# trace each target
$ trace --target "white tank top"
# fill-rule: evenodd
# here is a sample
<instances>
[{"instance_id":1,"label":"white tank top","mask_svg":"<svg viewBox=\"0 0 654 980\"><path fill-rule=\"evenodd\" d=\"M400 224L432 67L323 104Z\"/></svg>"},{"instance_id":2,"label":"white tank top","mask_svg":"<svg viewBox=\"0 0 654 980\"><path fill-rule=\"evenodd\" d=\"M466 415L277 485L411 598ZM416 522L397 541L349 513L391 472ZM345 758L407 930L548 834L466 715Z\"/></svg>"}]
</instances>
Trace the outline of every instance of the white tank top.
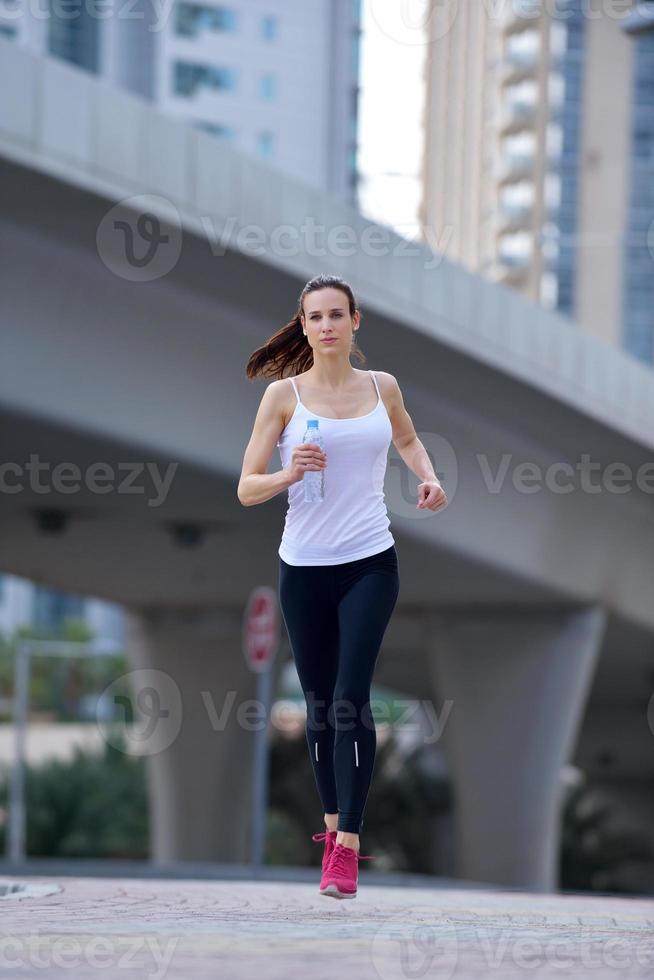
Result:
<instances>
[{"instance_id":1,"label":"white tank top","mask_svg":"<svg viewBox=\"0 0 654 980\"><path fill-rule=\"evenodd\" d=\"M301 402L295 380L291 378L297 401L293 414L277 441L283 468L289 465L293 447L301 443L309 419L318 419L327 458L324 479L325 496L322 501L309 503L304 501L304 485L302 479L288 487L288 507L278 555L287 563L293 565L325 565L342 563L369 556L388 549L394 542L386 507L383 488L389 447L392 436L392 425L379 390L374 373L370 371L378 397L377 405L372 411L360 417L341 419L323 417L312 412Z\"/></svg>"}]
</instances>

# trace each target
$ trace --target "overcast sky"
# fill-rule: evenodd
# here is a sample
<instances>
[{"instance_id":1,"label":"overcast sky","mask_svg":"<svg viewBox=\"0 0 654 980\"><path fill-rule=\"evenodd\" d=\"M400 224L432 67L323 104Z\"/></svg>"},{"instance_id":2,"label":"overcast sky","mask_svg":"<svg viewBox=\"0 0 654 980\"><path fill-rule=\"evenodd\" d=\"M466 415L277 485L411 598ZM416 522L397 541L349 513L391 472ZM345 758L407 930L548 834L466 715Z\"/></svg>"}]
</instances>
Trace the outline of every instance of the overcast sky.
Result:
<instances>
[{"instance_id":1,"label":"overcast sky","mask_svg":"<svg viewBox=\"0 0 654 980\"><path fill-rule=\"evenodd\" d=\"M424 7L422 0L362 0L362 28L359 166L361 172L360 201L362 211L372 219L390 225L408 238L417 235L417 210L420 192L418 181L423 136L421 117L424 99L422 77L425 54Z\"/></svg>"}]
</instances>

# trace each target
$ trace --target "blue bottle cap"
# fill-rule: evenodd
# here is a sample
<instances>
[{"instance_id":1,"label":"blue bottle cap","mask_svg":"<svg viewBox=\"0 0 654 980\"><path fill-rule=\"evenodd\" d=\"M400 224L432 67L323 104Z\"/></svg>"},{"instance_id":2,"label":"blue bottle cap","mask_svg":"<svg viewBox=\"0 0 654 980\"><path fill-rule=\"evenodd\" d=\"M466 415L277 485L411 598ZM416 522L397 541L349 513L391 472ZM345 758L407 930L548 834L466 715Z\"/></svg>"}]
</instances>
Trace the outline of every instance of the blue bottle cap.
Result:
<instances>
[{"instance_id":1,"label":"blue bottle cap","mask_svg":"<svg viewBox=\"0 0 654 980\"><path fill-rule=\"evenodd\" d=\"M307 423L307 427L312 427L319 428L319 421L316 419L309 419Z\"/></svg>"}]
</instances>

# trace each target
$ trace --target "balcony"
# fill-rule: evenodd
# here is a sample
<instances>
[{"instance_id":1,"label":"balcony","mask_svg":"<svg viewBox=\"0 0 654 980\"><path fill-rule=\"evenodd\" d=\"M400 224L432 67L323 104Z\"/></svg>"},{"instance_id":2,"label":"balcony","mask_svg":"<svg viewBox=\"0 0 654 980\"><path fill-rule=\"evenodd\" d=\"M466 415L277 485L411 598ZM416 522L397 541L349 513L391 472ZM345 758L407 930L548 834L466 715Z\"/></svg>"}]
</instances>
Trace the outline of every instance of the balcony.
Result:
<instances>
[{"instance_id":1,"label":"balcony","mask_svg":"<svg viewBox=\"0 0 654 980\"><path fill-rule=\"evenodd\" d=\"M533 154L514 154L507 154L502 164L499 176L499 185L504 185L524 180L528 180L533 176L533 172L535 159Z\"/></svg>"},{"instance_id":2,"label":"balcony","mask_svg":"<svg viewBox=\"0 0 654 980\"><path fill-rule=\"evenodd\" d=\"M510 135L526 129L533 129L537 121L538 108L535 102L513 101L505 104L501 122L501 135Z\"/></svg>"},{"instance_id":3,"label":"balcony","mask_svg":"<svg viewBox=\"0 0 654 980\"><path fill-rule=\"evenodd\" d=\"M498 236L502 236L519 232L530 231L533 217L533 205L530 203L508 203L504 201L500 201L497 223L497 232Z\"/></svg>"},{"instance_id":4,"label":"balcony","mask_svg":"<svg viewBox=\"0 0 654 980\"><path fill-rule=\"evenodd\" d=\"M528 50L524 49L508 48L504 55L504 63L501 75L501 83L505 86L514 85L526 80L536 78L540 60L540 51L538 46Z\"/></svg>"},{"instance_id":5,"label":"balcony","mask_svg":"<svg viewBox=\"0 0 654 980\"><path fill-rule=\"evenodd\" d=\"M523 288L528 284L530 269L529 264L522 265L516 264L511 261L507 262L500 256L497 264L494 270L493 278L495 282L517 289Z\"/></svg>"},{"instance_id":6,"label":"balcony","mask_svg":"<svg viewBox=\"0 0 654 980\"><path fill-rule=\"evenodd\" d=\"M507 234L497 240L497 262L505 268L504 276L510 276L515 279L519 279L529 271L532 265L534 249L534 237L529 228L513 234Z\"/></svg>"},{"instance_id":7,"label":"balcony","mask_svg":"<svg viewBox=\"0 0 654 980\"><path fill-rule=\"evenodd\" d=\"M507 0L503 13L501 23L502 30L505 36L517 34L538 27L542 19L543 13L541 0Z\"/></svg>"}]
</instances>

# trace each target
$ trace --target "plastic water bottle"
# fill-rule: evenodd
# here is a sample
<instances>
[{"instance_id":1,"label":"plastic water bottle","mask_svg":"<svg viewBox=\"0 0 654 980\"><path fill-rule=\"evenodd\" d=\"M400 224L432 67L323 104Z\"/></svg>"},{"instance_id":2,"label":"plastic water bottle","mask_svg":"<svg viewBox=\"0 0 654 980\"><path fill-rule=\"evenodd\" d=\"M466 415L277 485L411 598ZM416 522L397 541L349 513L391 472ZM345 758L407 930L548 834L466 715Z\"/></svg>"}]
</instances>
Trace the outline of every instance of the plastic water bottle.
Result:
<instances>
[{"instance_id":1,"label":"plastic water bottle","mask_svg":"<svg viewBox=\"0 0 654 980\"><path fill-rule=\"evenodd\" d=\"M304 498L305 502L319 502L324 500L324 466L317 470L306 470L303 475L304 493ZM307 424L307 428L302 438L302 442L316 443L324 452L324 442L321 434L319 430L319 421L316 419L310 419Z\"/></svg>"}]
</instances>

